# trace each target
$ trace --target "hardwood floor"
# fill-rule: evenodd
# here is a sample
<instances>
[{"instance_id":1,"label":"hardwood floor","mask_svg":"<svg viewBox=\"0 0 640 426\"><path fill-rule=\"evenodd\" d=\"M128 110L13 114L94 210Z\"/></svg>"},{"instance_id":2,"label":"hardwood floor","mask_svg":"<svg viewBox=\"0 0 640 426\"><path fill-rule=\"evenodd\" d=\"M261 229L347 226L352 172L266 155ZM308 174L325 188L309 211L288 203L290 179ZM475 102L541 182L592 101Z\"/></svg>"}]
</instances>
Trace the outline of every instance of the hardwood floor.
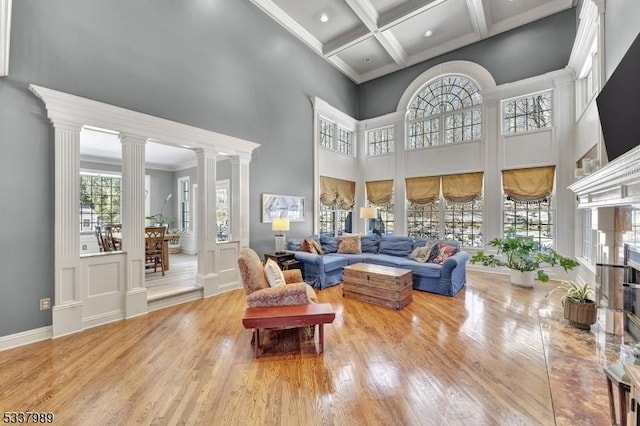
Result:
<instances>
[{"instance_id":1,"label":"hardwood floor","mask_svg":"<svg viewBox=\"0 0 640 426\"><path fill-rule=\"evenodd\" d=\"M197 290L196 282L197 266L197 256L183 253L170 254L170 269L165 272L164 277L159 270L155 272L151 269L145 271L145 285L147 289L147 299L151 301L186 292Z\"/></svg>"},{"instance_id":2,"label":"hardwood floor","mask_svg":"<svg viewBox=\"0 0 640 426\"><path fill-rule=\"evenodd\" d=\"M242 289L156 311L145 316L98 327L74 335L0 352L0 408L5 411L50 411L56 414L56 423L64 425L167 424L326 425L378 424L393 425L488 425L501 424L609 425L608 399L602 367L626 356L618 339L593 327L591 331L581 331L564 323L557 298L544 300L544 294L552 285L539 284L532 290L509 285L508 276L469 271L467 286L454 298L415 291L412 302L400 312L342 297L339 285L318 292L319 302L330 302L336 310L335 322L325 325L325 353L316 354L316 343L307 331L295 329L263 332L264 353L256 360L251 343L252 332L240 324L246 300Z\"/></svg>"}]
</instances>

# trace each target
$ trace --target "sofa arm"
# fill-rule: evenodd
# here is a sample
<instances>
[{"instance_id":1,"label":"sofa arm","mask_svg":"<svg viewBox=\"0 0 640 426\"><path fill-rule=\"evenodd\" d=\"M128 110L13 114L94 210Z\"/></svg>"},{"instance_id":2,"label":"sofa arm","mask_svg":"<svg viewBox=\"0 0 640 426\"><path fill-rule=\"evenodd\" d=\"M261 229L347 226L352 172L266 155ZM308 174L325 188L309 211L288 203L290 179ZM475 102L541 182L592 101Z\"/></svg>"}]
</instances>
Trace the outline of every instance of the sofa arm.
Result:
<instances>
[{"instance_id":1,"label":"sofa arm","mask_svg":"<svg viewBox=\"0 0 640 426\"><path fill-rule=\"evenodd\" d=\"M464 251L458 251L457 253L450 257L446 259L442 266L441 278L448 279L450 280L452 276L458 268L466 269L466 263L470 257L468 253Z\"/></svg>"},{"instance_id":2,"label":"sofa arm","mask_svg":"<svg viewBox=\"0 0 640 426\"><path fill-rule=\"evenodd\" d=\"M293 253L295 254L295 259L301 262L306 265L311 265L317 267L321 267L323 264L323 256L313 253L306 252L302 251L297 251Z\"/></svg>"},{"instance_id":3,"label":"sofa arm","mask_svg":"<svg viewBox=\"0 0 640 426\"><path fill-rule=\"evenodd\" d=\"M289 270L284 270L283 272L285 279L286 284L299 283L303 282L303 280L302 273L300 269L293 269Z\"/></svg>"},{"instance_id":4,"label":"sofa arm","mask_svg":"<svg viewBox=\"0 0 640 426\"><path fill-rule=\"evenodd\" d=\"M304 283L296 283L281 286L265 288L254 292L247 296L247 303L249 307L262 307L277 306L300 305L316 302L316 297L315 293L311 287Z\"/></svg>"}]
</instances>

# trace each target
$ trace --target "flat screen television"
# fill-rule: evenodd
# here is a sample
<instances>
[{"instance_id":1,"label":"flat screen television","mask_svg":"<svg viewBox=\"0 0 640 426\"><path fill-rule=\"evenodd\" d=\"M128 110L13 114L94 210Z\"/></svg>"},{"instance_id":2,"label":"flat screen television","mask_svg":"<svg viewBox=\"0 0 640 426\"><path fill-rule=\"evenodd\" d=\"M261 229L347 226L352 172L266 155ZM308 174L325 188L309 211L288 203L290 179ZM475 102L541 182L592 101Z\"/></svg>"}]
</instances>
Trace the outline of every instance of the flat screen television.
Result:
<instances>
[{"instance_id":1,"label":"flat screen television","mask_svg":"<svg viewBox=\"0 0 640 426\"><path fill-rule=\"evenodd\" d=\"M640 144L640 33L614 71L597 97L597 103L607 156L610 161L625 153Z\"/></svg>"}]
</instances>

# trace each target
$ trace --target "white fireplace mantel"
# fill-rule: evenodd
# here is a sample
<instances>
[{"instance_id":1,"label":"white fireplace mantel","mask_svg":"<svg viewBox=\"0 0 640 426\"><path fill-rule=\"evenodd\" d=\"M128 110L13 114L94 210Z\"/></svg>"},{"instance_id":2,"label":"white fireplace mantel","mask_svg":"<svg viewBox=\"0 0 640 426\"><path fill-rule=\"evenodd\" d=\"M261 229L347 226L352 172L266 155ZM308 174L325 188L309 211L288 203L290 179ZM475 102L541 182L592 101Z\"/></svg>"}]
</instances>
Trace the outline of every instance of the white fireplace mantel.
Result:
<instances>
[{"instance_id":1,"label":"white fireplace mantel","mask_svg":"<svg viewBox=\"0 0 640 426\"><path fill-rule=\"evenodd\" d=\"M568 187L578 196L578 208L588 208L640 204L640 144L630 151L608 163L598 170L580 179Z\"/></svg>"}]
</instances>

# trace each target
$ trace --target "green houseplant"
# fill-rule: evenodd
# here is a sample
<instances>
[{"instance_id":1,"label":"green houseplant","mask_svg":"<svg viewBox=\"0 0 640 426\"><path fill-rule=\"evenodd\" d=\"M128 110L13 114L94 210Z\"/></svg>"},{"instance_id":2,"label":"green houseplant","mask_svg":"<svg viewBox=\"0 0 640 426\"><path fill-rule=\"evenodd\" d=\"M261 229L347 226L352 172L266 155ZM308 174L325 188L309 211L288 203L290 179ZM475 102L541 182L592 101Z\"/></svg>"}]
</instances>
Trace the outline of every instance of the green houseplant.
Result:
<instances>
[{"instance_id":1,"label":"green houseplant","mask_svg":"<svg viewBox=\"0 0 640 426\"><path fill-rule=\"evenodd\" d=\"M538 250L538 245L532 236L520 236L510 232L506 237L493 239L488 245L497 248L497 254L488 254L483 251L476 252L469 261L474 264L479 263L485 266L496 267L507 267L512 271L511 280L512 284L528 287L533 286L533 281L536 277L543 282L547 282L549 277L542 267L560 266L566 271L577 266L578 262L574 259L563 256L552 249L542 251Z\"/></svg>"},{"instance_id":2,"label":"green houseplant","mask_svg":"<svg viewBox=\"0 0 640 426\"><path fill-rule=\"evenodd\" d=\"M593 295L593 291L587 283L580 285L572 281L563 281L554 289L553 289L544 296L547 297L558 290L564 292L561 301L564 311L564 318L568 320L571 325L581 329L589 329L591 325L596 322L597 314L597 308L595 303L591 298Z\"/></svg>"}]
</instances>

